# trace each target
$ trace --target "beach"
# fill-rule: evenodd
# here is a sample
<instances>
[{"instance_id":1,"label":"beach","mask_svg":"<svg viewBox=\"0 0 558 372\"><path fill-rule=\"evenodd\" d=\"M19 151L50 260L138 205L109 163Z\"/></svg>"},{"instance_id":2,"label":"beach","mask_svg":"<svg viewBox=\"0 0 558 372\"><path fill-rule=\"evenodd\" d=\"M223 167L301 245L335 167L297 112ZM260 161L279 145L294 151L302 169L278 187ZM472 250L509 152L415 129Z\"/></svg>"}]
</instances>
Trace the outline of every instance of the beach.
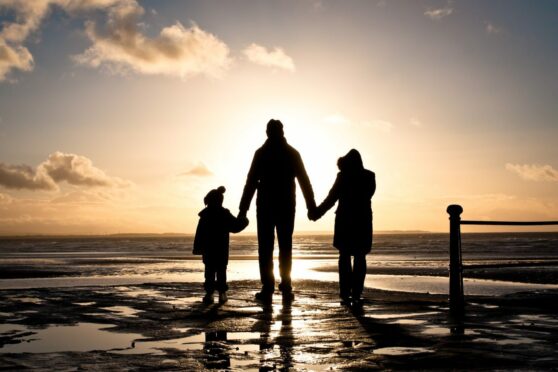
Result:
<instances>
[{"instance_id":1,"label":"beach","mask_svg":"<svg viewBox=\"0 0 558 372\"><path fill-rule=\"evenodd\" d=\"M201 301L202 291L198 284L176 283L48 289L6 290L1 292L0 316L2 320L0 367L4 370L28 369L41 370L195 370L212 369L251 370L288 370L453 369L553 369L558 366L558 321L555 314L556 291L520 293L498 297L472 296L467 298L467 315L461 322L448 316L446 295L419 294L365 289L366 301L361 311L339 305L336 283L306 280L295 282L295 301L285 304L277 294L269 307L253 300L258 281L232 281L229 300L226 304L203 305Z\"/></svg>"},{"instance_id":2,"label":"beach","mask_svg":"<svg viewBox=\"0 0 558 372\"><path fill-rule=\"evenodd\" d=\"M407 237L379 237L376 251L370 255L363 308L355 309L339 304L335 253L327 242L331 237L303 237L296 239L293 272L295 300L285 303L277 291L270 306L253 299L259 284L253 236L231 242L231 260L229 266L229 302L222 304L203 305L203 265L185 249L190 243L189 238L127 239L34 239L7 240L2 243L0 291L0 368L4 370L30 369L35 370L295 370L300 371L394 369L503 369L550 370L558 367L558 323L555 310L558 288L553 253L557 234L541 234L537 237L521 235L510 240L499 234L492 236L465 237L464 241L478 249L466 258L476 266L465 278L466 307L464 319L449 315L447 289L447 263L444 259L445 236ZM514 249L516 256L498 254L498 248L487 254L487 242L510 241L501 251Z\"/></svg>"}]
</instances>

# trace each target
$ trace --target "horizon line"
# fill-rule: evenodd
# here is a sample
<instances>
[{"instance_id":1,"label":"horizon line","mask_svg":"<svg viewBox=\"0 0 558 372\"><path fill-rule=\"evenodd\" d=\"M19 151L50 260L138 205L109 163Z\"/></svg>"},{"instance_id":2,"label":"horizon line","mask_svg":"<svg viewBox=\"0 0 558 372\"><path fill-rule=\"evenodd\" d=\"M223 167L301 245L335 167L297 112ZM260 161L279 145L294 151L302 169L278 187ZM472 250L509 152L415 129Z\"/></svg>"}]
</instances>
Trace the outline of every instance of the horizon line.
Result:
<instances>
[{"instance_id":1,"label":"horizon line","mask_svg":"<svg viewBox=\"0 0 558 372\"><path fill-rule=\"evenodd\" d=\"M196 233L180 233L168 232L166 233L133 233L87 234L51 234L29 233L14 234L4 233L0 233L0 239L19 238L84 238L139 237L193 237ZM428 234L449 234L449 231L406 230L379 230L374 232L374 235L391 235ZM520 233L558 233L558 230L554 231L484 231L462 232L462 234L487 234ZM333 231L316 230L318 231L307 230L295 232L294 235L333 235ZM240 236L257 236L257 232L243 232L233 235Z\"/></svg>"}]
</instances>

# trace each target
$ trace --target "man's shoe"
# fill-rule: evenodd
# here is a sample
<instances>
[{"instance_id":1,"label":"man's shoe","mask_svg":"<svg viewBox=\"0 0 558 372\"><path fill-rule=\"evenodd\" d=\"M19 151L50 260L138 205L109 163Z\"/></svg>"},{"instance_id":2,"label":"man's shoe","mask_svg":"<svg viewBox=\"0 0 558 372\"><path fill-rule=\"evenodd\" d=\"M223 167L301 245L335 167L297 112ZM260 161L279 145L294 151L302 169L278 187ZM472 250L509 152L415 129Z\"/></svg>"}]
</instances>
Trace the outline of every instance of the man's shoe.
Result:
<instances>
[{"instance_id":1,"label":"man's shoe","mask_svg":"<svg viewBox=\"0 0 558 372\"><path fill-rule=\"evenodd\" d=\"M203 300L202 300L204 304L213 304L214 302L213 293L207 293L203 298Z\"/></svg>"},{"instance_id":2,"label":"man's shoe","mask_svg":"<svg viewBox=\"0 0 558 372\"><path fill-rule=\"evenodd\" d=\"M272 301L272 292L268 292L260 291L255 294L255 298L260 301L267 303Z\"/></svg>"},{"instance_id":3,"label":"man's shoe","mask_svg":"<svg viewBox=\"0 0 558 372\"><path fill-rule=\"evenodd\" d=\"M226 292L220 292L219 295L219 303L221 304L225 304L223 303L227 302L228 298Z\"/></svg>"},{"instance_id":4,"label":"man's shoe","mask_svg":"<svg viewBox=\"0 0 558 372\"><path fill-rule=\"evenodd\" d=\"M283 301L290 301L288 302L294 301L295 297L294 293L291 291L283 291L282 293Z\"/></svg>"}]
</instances>

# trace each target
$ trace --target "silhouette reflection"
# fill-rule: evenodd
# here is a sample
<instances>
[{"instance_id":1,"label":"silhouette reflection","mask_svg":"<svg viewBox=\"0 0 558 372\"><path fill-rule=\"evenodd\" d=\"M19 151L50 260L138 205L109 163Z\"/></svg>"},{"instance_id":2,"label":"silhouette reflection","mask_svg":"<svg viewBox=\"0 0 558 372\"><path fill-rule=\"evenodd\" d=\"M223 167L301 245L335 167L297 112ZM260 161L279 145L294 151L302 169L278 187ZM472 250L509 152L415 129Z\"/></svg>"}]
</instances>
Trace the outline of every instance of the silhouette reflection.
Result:
<instances>
[{"instance_id":1,"label":"silhouette reflection","mask_svg":"<svg viewBox=\"0 0 558 372\"><path fill-rule=\"evenodd\" d=\"M260 371L275 370L275 369L286 370L290 370L294 365L293 361L294 335L292 323L292 301L286 297L282 302L278 313L274 312L280 306L276 304L262 304L262 317L258 323L261 328L260 339Z\"/></svg>"},{"instance_id":2,"label":"silhouette reflection","mask_svg":"<svg viewBox=\"0 0 558 372\"><path fill-rule=\"evenodd\" d=\"M205 340L203 349L206 356L205 363L205 367L209 369L225 369L230 368L231 363L230 360L229 348L227 344L227 331L211 331L209 332L205 332Z\"/></svg>"}]
</instances>

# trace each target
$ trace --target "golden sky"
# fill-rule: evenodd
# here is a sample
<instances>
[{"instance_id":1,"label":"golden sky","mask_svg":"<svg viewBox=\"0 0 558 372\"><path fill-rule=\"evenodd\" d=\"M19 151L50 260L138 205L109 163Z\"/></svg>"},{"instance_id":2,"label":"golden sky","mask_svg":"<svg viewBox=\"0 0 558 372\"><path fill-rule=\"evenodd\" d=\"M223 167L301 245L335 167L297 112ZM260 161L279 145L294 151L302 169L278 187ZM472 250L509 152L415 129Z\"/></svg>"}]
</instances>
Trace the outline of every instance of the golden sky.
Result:
<instances>
[{"instance_id":1,"label":"golden sky","mask_svg":"<svg viewBox=\"0 0 558 372\"><path fill-rule=\"evenodd\" d=\"M254 151L265 141L265 125L271 117L283 121L288 142L300 151L319 202L324 199L336 176L336 159L354 147L362 153L365 167L377 173L377 192L373 199L374 229L447 231L446 205L459 202L465 208L463 218L502 220L558 220L558 135L556 98L558 94L558 6L555 2L491 1L226 1L47 0L35 1L0 0L0 234L76 234L193 232L206 192L223 184L227 188L224 205L235 214ZM316 222L307 221L302 197L299 193L296 231L333 231L333 212ZM255 231L255 204L251 207L248 231Z\"/></svg>"}]
</instances>

